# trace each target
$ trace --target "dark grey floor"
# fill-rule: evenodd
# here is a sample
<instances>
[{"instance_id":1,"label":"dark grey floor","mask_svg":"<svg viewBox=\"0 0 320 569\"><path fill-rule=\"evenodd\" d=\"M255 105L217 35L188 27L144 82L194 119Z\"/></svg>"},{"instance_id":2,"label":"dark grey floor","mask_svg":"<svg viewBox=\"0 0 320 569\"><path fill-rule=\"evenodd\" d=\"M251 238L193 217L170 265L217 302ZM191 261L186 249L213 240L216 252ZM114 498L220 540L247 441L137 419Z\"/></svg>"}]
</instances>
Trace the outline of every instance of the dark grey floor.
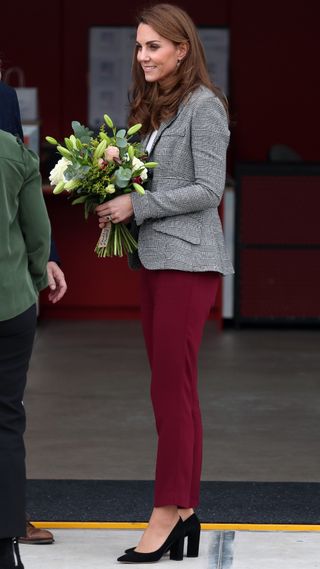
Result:
<instances>
[{"instance_id":1,"label":"dark grey floor","mask_svg":"<svg viewBox=\"0 0 320 569\"><path fill-rule=\"evenodd\" d=\"M149 372L139 321L78 321L51 320L39 322L25 398L28 421L26 437L28 478L84 479L153 479L156 443L152 411L149 399ZM212 320L206 326L199 359L199 382L204 424L204 449L203 480L238 481L320 481L319 431L320 417L320 330L227 329L219 333Z\"/></svg>"}]
</instances>

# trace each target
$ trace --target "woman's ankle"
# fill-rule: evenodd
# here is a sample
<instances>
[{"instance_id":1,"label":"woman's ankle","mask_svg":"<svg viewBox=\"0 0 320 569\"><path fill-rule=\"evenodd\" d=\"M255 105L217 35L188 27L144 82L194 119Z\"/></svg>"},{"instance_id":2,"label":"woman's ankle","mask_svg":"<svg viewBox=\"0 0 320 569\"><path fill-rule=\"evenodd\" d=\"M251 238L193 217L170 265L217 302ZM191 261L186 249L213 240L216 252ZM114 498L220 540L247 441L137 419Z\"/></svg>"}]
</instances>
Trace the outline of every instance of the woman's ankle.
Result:
<instances>
[{"instance_id":1,"label":"woman's ankle","mask_svg":"<svg viewBox=\"0 0 320 569\"><path fill-rule=\"evenodd\" d=\"M178 511L179 514L183 521L184 521L190 517L194 512L194 509L192 508L179 508Z\"/></svg>"},{"instance_id":2,"label":"woman's ankle","mask_svg":"<svg viewBox=\"0 0 320 569\"><path fill-rule=\"evenodd\" d=\"M179 520L179 515L177 506L173 506L169 505L169 506L154 507L150 520L151 524L155 523L158 524L170 525L175 522Z\"/></svg>"}]
</instances>

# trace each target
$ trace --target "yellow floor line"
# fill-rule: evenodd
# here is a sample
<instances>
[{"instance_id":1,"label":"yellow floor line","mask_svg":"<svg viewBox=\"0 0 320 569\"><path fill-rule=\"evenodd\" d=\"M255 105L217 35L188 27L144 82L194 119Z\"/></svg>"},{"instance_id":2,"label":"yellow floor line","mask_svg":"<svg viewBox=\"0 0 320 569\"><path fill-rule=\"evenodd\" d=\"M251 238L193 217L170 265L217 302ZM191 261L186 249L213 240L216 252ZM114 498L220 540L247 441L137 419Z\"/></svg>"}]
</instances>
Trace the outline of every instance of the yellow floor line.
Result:
<instances>
[{"instance_id":1,"label":"yellow floor line","mask_svg":"<svg viewBox=\"0 0 320 569\"><path fill-rule=\"evenodd\" d=\"M320 532L320 525L302 524L245 524L203 523L201 525L202 530L209 530L220 531L225 530L232 531L285 531L308 532ZM37 522L32 522L37 528L58 529L129 529L138 530L143 529L147 526L147 522L57 522L35 521Z\"/></svg>"}]
</instances>

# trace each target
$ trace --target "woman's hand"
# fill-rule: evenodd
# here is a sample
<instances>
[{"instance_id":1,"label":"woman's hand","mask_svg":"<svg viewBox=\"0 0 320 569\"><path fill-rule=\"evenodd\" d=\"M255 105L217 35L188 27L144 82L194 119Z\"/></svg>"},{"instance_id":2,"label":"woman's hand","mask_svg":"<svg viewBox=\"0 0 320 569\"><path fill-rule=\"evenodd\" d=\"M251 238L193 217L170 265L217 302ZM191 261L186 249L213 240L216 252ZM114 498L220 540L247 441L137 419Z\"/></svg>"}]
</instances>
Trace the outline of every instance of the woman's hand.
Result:
<instances>
[{"instance_id":1,"label":"woman's hand","mask_svg":"<svg viewBox=\"0 0 320 569\"><path fill-rule=\"evenodd\" d=\"M110 220L114 223L127 222L132 218L134 212L133 210L131 196L129 195L122 195L124 196L119 196L111 200L96 207L95 211L99 217L99 227L103 229Z\"/></svg>"}]
</instances>

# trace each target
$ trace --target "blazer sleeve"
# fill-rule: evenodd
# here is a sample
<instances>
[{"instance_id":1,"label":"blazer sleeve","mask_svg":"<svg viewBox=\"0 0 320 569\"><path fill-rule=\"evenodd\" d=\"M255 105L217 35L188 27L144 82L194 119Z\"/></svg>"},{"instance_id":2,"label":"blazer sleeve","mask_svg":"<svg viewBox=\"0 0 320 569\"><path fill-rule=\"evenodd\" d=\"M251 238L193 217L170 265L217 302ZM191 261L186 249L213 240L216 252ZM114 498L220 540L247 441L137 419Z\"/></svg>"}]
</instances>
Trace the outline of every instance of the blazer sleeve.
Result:
<instances>
[{"instance_id":1,"label":"blazer sleeve","mask_svg":"<svg viewBox=\"0 0 320 569\"><path fill-rule=\"evenodd\" d=\"M57 263L59 265L61 265L61 260L59 255L57 249L56 245L52 237L51 238L49 259L49 261L53 261Z\"/></svg>"},{"instance_id":2,"label":"blazer sleeve","mask_svg":"<svg viewBox=\"0 0 320 569\"><path fill-rule=\"evenodd\" d=\"M18 135L22 141L24 140L24 136L22 126L20 110L17 94L15 90L13 90L13 119L14 123L13 132L14 135L18 134Z\"/></svg>"},{"instance_id":3,"label":"blazer sleeve","mask_svg":"<svg viewBox=\"0 0 320 569\"><path fill-rule=\"evenodd\" d=\"M35 287L39 291L47 286L47 265L49 254L51 234L51 228L45 203L42 192L41 176L39 170L39 164L38 157L31 151L24 147L22 147L24 165L25 167L25 179L19 195L19 221L26 245L28 260L28 268Z\"/></svg>"},{"instance_id":4,"label":"blazer sleeve","mask_svg":"<svg viewBox=\"0 0 320 569\"><path fill-rule=\"evenodd\" d=\"M16 91L13 87L9 86L1 81L0 82L0 128L10 133L15 136L18 136L23 142L23 130L21 120L20 110L19 103Z\"/></svg>"},{"instance_id":5,"label":"blazer sleeve","mask_svg":"<svg viewBox=\"0 0 320 569\"><path fill-rule=\"evenodd\" d=\"M194 183L183 184L179 187L171 190L151 192L147 190L144 195L132 193L132 202L137 225L141 225L147 218L159 218L200 211L205 209L218 207L222 197L225 185L226 167L226 154L230 135L226 113L222 103L216 98L208 97L201 100L192 113L191 122L191 151L194 168Z\"/></svg>"}]
</instances>

